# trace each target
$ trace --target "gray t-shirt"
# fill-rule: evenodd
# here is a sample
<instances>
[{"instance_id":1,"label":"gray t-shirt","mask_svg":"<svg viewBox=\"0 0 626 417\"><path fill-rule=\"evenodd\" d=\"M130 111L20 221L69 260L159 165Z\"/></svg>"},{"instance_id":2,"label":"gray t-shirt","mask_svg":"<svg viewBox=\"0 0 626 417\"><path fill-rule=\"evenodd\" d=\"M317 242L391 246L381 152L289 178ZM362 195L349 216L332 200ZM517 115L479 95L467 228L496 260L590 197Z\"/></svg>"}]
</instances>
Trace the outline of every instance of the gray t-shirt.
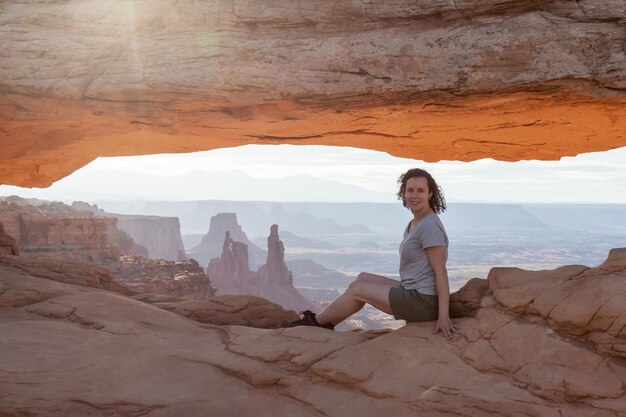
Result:
<instances>
[{"instance_id":1,"label":"gray t-shirt","mask_svg":"<svg viewBox=\"0 0 626 417\"><path fill-rule=\"evenodd\" d=\"M399 247L400 257L400 263L399 272L401 280L401 287L407 289L415 289L422 294L437 295L435 274L428 260L425 249L430 247L439 246L445 247L445 255L446 261L448 254L448 238L444 226L436 213L431 213L415 224L409 233L410 221L405 230L403 239Z\"/></svg>"}]
</instances>

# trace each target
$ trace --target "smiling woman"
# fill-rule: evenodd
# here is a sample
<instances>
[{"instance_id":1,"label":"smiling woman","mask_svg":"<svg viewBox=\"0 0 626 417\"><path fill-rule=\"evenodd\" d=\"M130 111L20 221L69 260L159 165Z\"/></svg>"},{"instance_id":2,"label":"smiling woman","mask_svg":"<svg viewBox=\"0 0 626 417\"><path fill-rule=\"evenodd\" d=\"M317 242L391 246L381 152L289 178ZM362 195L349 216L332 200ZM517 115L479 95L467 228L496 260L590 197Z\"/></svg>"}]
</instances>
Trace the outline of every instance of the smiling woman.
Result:
<instances>
[{"instance_id":1,"label":"smiling woman","mask_svg":"<svg viewBox=\"0 0 626 417\"><path fill-rule=\"evenodd\" d=\"M413 322L438 320L433 333L441 331L448 340L460 328L449 319L449 304L450 298L448 277L446 268L448 239L445 229L437 214L445 210L445 200L441 189L430 174L422 169L415 168L409 170L399 178L400 188L398 195L404 206L410 209L413 215L413 219L406 228L400 247L400 280L364 272L360 273L344 293L331 303L319 315L307 310L299 320L283 322L283 327L312 326L332 329L368 304L399 319Z\"/></svg>"}]
</instances>

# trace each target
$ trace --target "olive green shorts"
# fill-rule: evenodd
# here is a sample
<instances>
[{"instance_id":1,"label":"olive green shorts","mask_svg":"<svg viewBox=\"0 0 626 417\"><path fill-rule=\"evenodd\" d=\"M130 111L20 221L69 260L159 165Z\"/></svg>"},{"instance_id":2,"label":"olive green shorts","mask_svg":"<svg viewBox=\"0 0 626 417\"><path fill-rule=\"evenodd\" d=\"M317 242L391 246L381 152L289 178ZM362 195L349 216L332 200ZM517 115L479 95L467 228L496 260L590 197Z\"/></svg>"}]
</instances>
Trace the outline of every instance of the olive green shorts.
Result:
<instances>
[{"instance_id":1,"label":"olive green shorts","mask_svg":"<svg viewBox=\"0 0 626 417\"><path fill-rule=\"evenodd\" d=\"M395 318L405 320L409 322L420 321L433 321L438 319L438 299L437 295L428 295L419 293L416 289L409 290L399 287L392 287L389 292L389 303Z\"/></svg>"}]
</instances>

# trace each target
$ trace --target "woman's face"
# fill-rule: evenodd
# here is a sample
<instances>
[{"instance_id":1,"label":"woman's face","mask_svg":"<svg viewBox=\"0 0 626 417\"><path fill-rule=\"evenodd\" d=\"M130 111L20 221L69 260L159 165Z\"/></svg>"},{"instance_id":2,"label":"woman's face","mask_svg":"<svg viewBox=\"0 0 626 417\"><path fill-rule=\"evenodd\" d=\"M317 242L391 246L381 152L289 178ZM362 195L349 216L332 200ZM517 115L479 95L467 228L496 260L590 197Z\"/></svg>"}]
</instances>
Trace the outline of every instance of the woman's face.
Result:
<instances>
[{"instance_id":1,"label":"woman's face","mask_svg":"<svg viewBox=\"0 0 626 417\"><path fill-rule=\"evenodd\" d=\"M408 207L413 212L421 212L429 210L429 200L433 193L429 191L427 178L423 177L412 177L407 180L405 189L404 198Z\"/></svg>"}]
</instances>

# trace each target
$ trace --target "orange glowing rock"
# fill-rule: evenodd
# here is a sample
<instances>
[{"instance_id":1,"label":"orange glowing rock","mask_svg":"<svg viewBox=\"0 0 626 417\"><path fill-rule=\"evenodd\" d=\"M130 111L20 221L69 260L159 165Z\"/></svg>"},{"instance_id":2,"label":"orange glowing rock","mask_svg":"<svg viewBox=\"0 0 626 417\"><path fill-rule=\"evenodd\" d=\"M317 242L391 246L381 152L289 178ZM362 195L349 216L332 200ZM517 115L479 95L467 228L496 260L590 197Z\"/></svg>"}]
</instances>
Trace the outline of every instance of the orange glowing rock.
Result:
<instances>
[{"instance_id":1,"label":"orange glowing rock","mask_svg":"<svg viewBox=\"0 0 626 417\"><path fill-rule=\"evenodd\" d=\"M155 0L148 2L95 3L77 2L11 2L3 6L0 23L3 40L0 79L0 183L27 186L47 186L100 156L180 153L252 144L311 144L360 147L427 161L493 159L512 161L527 159L556 159L585 152L602 151L626 145L626 61L623 22L626 6L622 0L538 3L534 1L419 2L419 7L404 7L395 3L367 2L358 7L335 2L249 1L218 0L209 2Z\"/></svg>"}]
</instances>

